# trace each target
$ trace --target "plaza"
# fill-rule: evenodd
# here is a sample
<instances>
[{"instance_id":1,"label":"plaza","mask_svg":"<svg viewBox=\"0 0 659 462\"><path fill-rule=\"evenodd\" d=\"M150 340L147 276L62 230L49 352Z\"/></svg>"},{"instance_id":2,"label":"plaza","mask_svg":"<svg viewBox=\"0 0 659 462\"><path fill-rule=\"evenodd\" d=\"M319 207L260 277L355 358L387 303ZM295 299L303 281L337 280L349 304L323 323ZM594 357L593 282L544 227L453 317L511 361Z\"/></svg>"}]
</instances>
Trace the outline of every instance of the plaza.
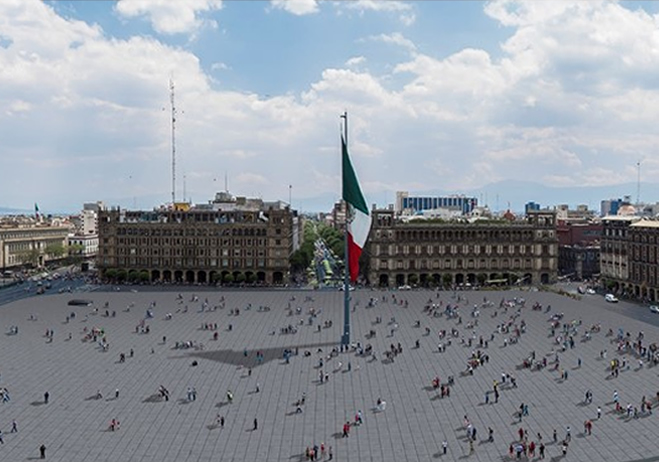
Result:
<instances>
[{"instance_id":1,"label":"plaza","mask_svg":"<svg viewBox=\"0 0 659 462\"><path fill-rule=\"evenodd\" d=\"M548 460L562 459L561 443L569 425L572 435L565 460L644 461L659 454L657 413L640 412L634 417L614 410L613 395L616 389L623 409L629 403L640 410L642 397L657 407L657 368L645 360L642 368L634 352L619 352L615 338L620 328L633 341L641 331L645 347L659 340L659 322L643 322L647 309L626 303L606 304L601 296L584 296L581 300L542 291L353 291L352 296L352 342L371 347L374 355L361 354L354 348L342 353L338 344L343 328L343 293L331 291L239 290L208 291L191 287L154 291L139 285L139 291L123 290L33 297L0 306L0 387L6 388L10 401L0 403L0 429L4 432L0 461L37 460L41 444L46 445L46 459L60 461L305 461L305 448L324 445L325 451L318 460L329 460L330 447L334 460L363 461L473 460L478 461L517 460L508 448L519 441L519 428L527 429L529 442L542 435ZM574 347L563 350L556 340L564 324L577 329ZM520 367L531 352L548 366L539 369ZM448 398L431 385L435 376L444 384L453 376ZM489 358L468 372L468 360L477 350ZM626 360L617 377L610 377L610 360ZM477 432L470 454L465 415ZM562 312L557 331L551 335L549 317ZM69 306L71 299L90 299L91 306ZM516 388L502 382L502 373L515 376ZM517 417L521 404L528 404L528 416ZM592 436L583 431L586 420L593 421ZM491 393L495 379L499 384L499 401ZM457 307L457 314L449 319L445 306ZM584 403L585 391L592 390L593 403ZM341 436L345 422L350 421L349 437ZM355 414L361 411L364 423L355 426ZM403 353L385 356L399 345ZM488 427L492 427L494 442L488 442ZM499 328L503 322L511 327L505 334ZM644 310L637 320L627 314ZM437 332L448 331L448 336L440 340ZM111 431L113 418L121 423ZM13 419L19 431L10 432ZM557 354L561 367L553 367ZM169 391L166 401L160 387ZM537 301L543 309L531 309ZM378 409L378 399L387 403ZM478 316L471 314L477 304Z\"/></svg>"}]
</instances>

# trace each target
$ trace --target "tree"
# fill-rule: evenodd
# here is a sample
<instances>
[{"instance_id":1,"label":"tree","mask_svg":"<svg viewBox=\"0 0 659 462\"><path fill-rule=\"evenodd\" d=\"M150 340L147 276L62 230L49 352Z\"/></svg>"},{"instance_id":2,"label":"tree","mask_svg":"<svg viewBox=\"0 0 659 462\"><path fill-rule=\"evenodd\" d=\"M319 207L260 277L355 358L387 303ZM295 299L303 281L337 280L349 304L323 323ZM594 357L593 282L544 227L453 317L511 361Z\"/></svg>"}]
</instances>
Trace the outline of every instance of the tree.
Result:
<instances>
[{"instance_id":1,"label":"tree","mask_svg":"<svg viewBox=\"0 0 659 462\"><path fill-rule=\"evenodd\" d=\"M479 273L477 276L477 280L479 285L482 286L484 286L488 278L486 274L482 273Z\"/></svg>"},{"instance_id":2,"label":"tree","mask_svg":"<svg viewBox=\"0 0 659 462\"><path fill-rule=\"evenodd\" d=\"M246 276L245 278L245 274L241 273L237 273L235 277L235 282L237 283L241 283L245 282Z\"/></svg>"},{"instance_id":3,"label":"tree","mask_svg":"<svg viewBox=\"0 0 659 462\"><path fill-rule=\"evenodd\" d=\"M246 282L250 284L254 283L256 280L256 276L255 274L250 272L251 273L246 274Z\"/></svg>"},{"instance_id":4,"label":"tree","mask_svg":"<svg viewBox=\"0 0 659 462\"><path fill-rule=\"evenodd\" d=\"M223 282L229 284L234 282L234 278L232 274L228 273L226 273L223 277Z\"/></svg>"},{"instance_id":5,"label":"tree","mask_svg":"<svg viewBox=\"0 0 659 462\"><path fill-rule=\"evenodd\" d=\"M49 245L45 247L44 252L46 255L50 255L54 259L59 259L63 257L65 255L66 251L65 247L61 244L49 244Z\"/></svg>"},{"instance_id":6,"label":"tree","mask_svg":"<svg viewBox=\"0 0 659 462\"><path fill-rule=\"evenodd\" d=\"M142 270L141 272L140 270L138 277L139 277L139 281L143 283L146 283L150 281L150 275L148 271L146 270Z\"/></svg>"},{"instance_id":7,"label":"tree","mask_svg":"<svg viewBox=\"0 0 659 462\"><path fill-rule=\"evenodd\" d=\"M119 282L123 282L127 277L127 271L124 269L119 269L118 271L117 269L117 274L116 278Z\"/></svg>"},{"instance_id":8,"label":"tree","mask_svg":"<svg viewBox=\"0 0 659 462\"><path fill-rule=\"evenodd\" d=\"M416 274L412 274L408 276L408 285L413 286L417 285L418 283L419 278L418 277Z\"/></svg>"},{"instance_id":9,"label":"tree","mask_svg":"<svg viewBox=\"0 0 659 462\"><path fill-rule=\"evenodd\" d=\"M113 268L107 268L103 273L105 278L108 280L114 281L117 277L117 270Z\"/></svg>"},{"instance_id":10,"label":"tree","mask_svg":"<svg viewBox=\"0 0 659 462\"><path fill-rule=\"evenodd\" d=\"M442 276L443 285L446 287L450 286L453 280L452 274L446 273Z\"/></svg>"},{"instance_id":11,"label":"tree","mask_svg":"<svg viewBox=\"0 0 659 462\"><path fill-rule=\"evenodd\" d=\"M32 266L37 266L39 262L40 252L38 248L31 248L33 249L26 250L20 253L19 256L22 264L28 264Z\"/></svg>"},{"instance_id":12,"label":"tree","mask_svg":"<svg viewBox=\"0 0 659 462\"><path fill-rule=\"evenodd\" d=\"M77 264L81 262L83 258L84 254L85 246L81 244L71 244L68 249L68 260L70 263Z\"/></svg>"}]
</instances>

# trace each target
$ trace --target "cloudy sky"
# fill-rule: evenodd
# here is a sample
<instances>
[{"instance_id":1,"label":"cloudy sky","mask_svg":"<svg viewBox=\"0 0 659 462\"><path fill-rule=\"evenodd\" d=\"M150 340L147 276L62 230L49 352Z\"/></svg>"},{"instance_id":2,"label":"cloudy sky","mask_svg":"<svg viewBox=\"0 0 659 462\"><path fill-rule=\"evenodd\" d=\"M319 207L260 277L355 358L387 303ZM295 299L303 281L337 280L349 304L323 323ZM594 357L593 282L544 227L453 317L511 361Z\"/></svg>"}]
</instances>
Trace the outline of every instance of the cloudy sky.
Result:
<instances>
[{"instance_id":1,"label":"cloudy sky","mask_svg":"<svg viewBox=\"0 0 659 462\"><path fill-rule=\"evenodd\" d=\"M102 200L149 208L171 198L171 138L169 80L175 81L177 111L177 199L186 196L203 203L224 187L225 174L233 194L288 200L290 184L294 200L322 196L330 203L340 195L340 114L348 110L350 151L369 202L392 202L396 190L419 192L439 189L458 194L504 179L525 179L552 186L603 185L637 181L637 162L642 161L644 178L657 178L659 164L659 2L572 1L504 1L274 0L270 1L172 0L64 1L6 0L0 1L0 206L31 208L36 201L42 210L77 210L83 202Z\"/></svg>"}]
</instances>

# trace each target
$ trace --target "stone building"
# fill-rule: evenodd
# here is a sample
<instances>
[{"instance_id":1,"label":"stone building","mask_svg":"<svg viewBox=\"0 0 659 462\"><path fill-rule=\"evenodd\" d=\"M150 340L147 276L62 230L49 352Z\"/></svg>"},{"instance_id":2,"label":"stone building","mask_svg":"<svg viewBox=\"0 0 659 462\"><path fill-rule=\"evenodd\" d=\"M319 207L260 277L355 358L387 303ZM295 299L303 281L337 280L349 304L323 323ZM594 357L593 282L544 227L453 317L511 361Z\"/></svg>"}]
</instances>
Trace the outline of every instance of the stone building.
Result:
<instances>
[{"instance_id":1,"label":"stone building","mask_svg":"<svg viewBox=\"0 0 659 462\"><path fill-rule=\"evenodd\" d=\"M628 281L629 275L629 236L630 226L641 218L634 216L607 216L602 219L602 235L600 245L600 277L609 287L607 288L617 291L622 285Z\"/></svg>"},{"instance_id":2,"label":"stone building","mask_svg":"<svg viewBox=\"0 0 659 462\"><path fill-rule=\"evenodd\" d=\"M21 225L7 223L0 225L0 269L6 269L26 265L41 267L51 261L61 259L65 250L68 246L67 241L69 230L68 226L54 226L37 224L31 225Z\"/></svg>"},{"instance_id":3,"label":"stone building","mask_svg":"<svg viewBox=\"0 0 659 462\"><path fill-rule=\"evenodd\" d=\"M559 252L558 267L559 277L580 280L589 279L599 276L600 270L600 241L602 233L602 225L601 221L580 220L569 219L571 220L558 220L557 231L559 242Z\"/></svg>"},{"instance_id":4,"label":"stone building","mask_svg":"<svg viewBox=\"0 0 659 462\"><path fill-rule=\"evenodd\" d=\"M368 280L371 285L384 286L420 285L425 286L481 285L496 283L540 284L555 282L557 278L558 258L558 244L555 211L534 211L529 213L523 221L485 220L473 223L452 221L445 222L423 221L412 221L405 223L395 219L394 212L389 210L374 210L372 227L368 243Z\"/></svg>"},{"instance_id":5,"label":"stone building","mask_svg":"<svg viewBox=\"0 0 659 462\"><path fill-rule=\"evenodd\" d=\"M625 284L626 293L635 298L651 301L659 301L659 220L640 220L630 225L628 231L629 253L628 251L629 269L628 278Z\"/></svg>"},{"instance_id":6,"label":"stone building","mask_svg":"<svg viewBox=\"0 0 659 462\"><path fill-rule=\"evenodd\" d=\"M131 211L115 208L99 212L99 250L96 263L102 277L117 272L126 271L129 277L139 275L139 279L157 282L181 282L194 283L239 282L269 284L282 284L288 281L289 257L298 243L297 213L281 202L266 203L257 199L232 198L223 193L221 197L210 203L197 206L179 204L173 208L148 211Z\"/></svg>"}]
</instances>

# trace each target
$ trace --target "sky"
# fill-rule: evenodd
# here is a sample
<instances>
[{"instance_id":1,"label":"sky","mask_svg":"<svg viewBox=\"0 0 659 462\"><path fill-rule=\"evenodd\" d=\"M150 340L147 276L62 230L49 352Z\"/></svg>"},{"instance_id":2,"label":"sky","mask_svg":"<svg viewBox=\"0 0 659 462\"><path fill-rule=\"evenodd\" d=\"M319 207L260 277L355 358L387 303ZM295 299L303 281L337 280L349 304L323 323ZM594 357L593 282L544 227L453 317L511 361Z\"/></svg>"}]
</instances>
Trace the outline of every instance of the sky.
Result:
<instances>
[{"instance_id":1,"label":"sky","mask_svg":"<svg viewBox=\"0 0 659 462\"><path fill-rule=\"evenodd\" d=\"M172 200L172 142L170 81L174 81L176 116L176 199L206 202L227 185L232 194L288 201L290 192L293 206L315 199L321 211L340 198L340 115L347 110L349 150L368 203L393 202L396 191L465 193L504 180L527 180L554 187L603 186L637 181L640 163L644 182L659 175L659 2L619 1L527 1L263 0L155 0L75 1L4 0L0 1L0 206L31 209L37 202L41 210L79 210L84 202L97 201L147 209Z\"/></svg>"}]
</instances>

